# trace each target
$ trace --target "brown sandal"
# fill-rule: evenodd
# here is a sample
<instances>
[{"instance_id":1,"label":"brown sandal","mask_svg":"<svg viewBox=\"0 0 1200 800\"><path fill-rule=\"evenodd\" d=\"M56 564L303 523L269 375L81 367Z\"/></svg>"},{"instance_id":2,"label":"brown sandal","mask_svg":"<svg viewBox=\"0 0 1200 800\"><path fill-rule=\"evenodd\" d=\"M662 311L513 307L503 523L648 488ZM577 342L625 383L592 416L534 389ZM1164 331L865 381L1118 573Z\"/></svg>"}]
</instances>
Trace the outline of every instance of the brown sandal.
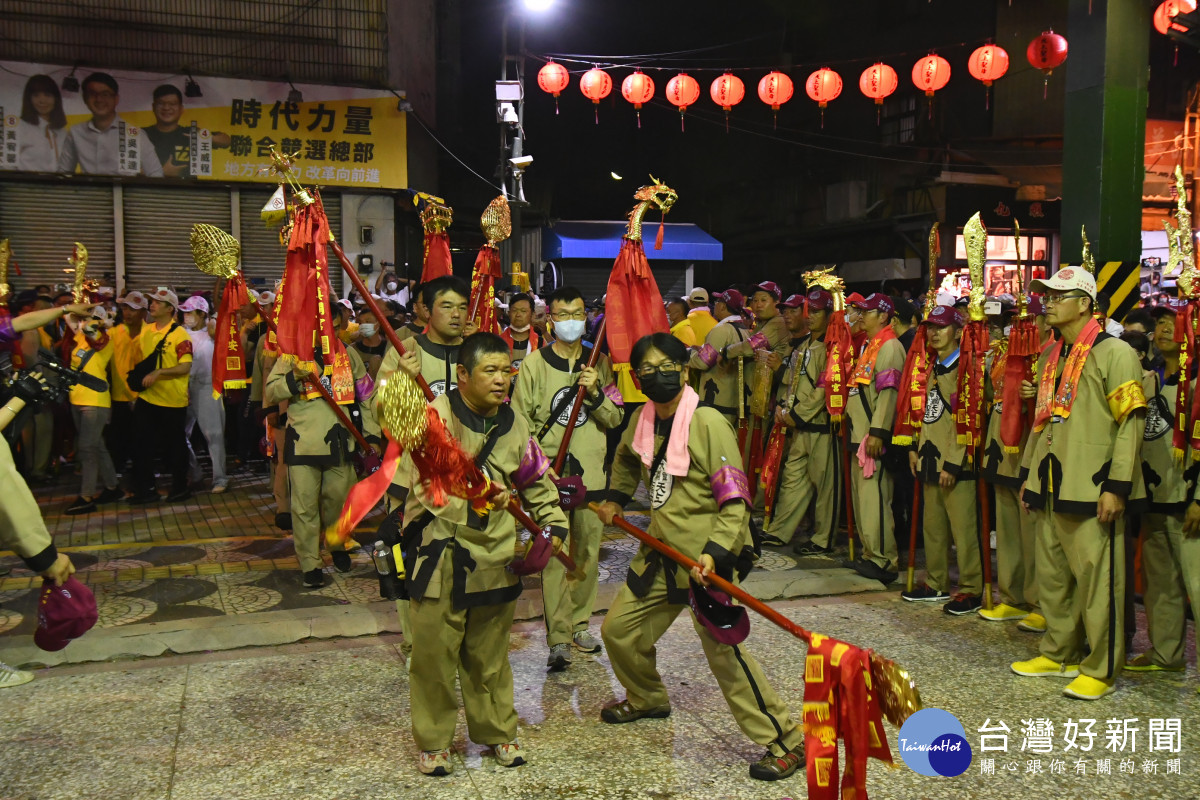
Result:
<instances>
[{"instance_id":1,"label":"brown sandal","mask_svg":"<svg viewBox=\"0 0 1200 800\"><path fill-rule=\"evenodd\" d=\"M769 748L761 760L749 766L749 773L751 778L770 781L788 778L804 763L803 750L799 747L794 750L785 751L782 756L777 756Z\"/></svg>"},{"instance_id":2,"label":"brown sandal","mask_svg":"<svg viewBox=\"0 0 1200 800\"><path fill-rule=\"evenodd\" d=\"M603 722L611 724L619 724L628 723L643 718L654 718L658 719L670 717L672 707L668 704L648 709L638 709L633 707L627 699L602 708L600 717Z\"/></svg>"}]
</instances>

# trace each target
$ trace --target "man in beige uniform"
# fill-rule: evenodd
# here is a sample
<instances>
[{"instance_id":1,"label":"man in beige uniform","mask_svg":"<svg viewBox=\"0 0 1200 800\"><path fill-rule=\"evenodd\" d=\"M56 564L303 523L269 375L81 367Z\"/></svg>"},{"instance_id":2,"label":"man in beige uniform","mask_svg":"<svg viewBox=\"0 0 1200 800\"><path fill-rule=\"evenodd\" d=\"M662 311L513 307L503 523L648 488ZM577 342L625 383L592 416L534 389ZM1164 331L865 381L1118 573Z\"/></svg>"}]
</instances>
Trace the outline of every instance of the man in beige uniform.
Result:
<instances>
[{"instance_id":1,"label":"man in beige uniform","mask_svg":"<svg viewBox=\"0 0 1200 800\"><path fill-rule=\"evenodd\" d=\"M862 548L861 559L845 564L859 573L888 585L896 579L898 554L895 540L892 507L893 478L882 462L885 449L889 444L894 423L898 390L906 354L889 323L894 309L891 298L883 293L874 293L853 302L847 320L853 329L856 323L862 325L866 341L848 381L847 415L850 425L851 468L854 517Z\"/></svg>"},{"instance_id":2,"label":"man in beige uniform","mask_svg":"<svg viewBox=\"0 0 1200 800\"><path fill-rule=\"evenodd\" d=\"M268 348L269 332L258 336L253 355L254 368L250 378L250 409L262 409L264 435L270 438L274 451L269 461L269 471L276 511L274 526L284 531L292 531L290 491L286 465L283 460L287 414L287 402L275 403L263 402L263 386L277 359L277 351ZM274 302L276 295L268 290L258 295L256 304L269 310Z\"/></svg>"},{"instance_id":3,"label":"man in beige uniform","mask_svg":"<svg viewBox=\"0 0 1200 800\"><path fill-rule=\"evenodd\" d=\"M322 380L330 390L330 378L306 372L298 362L293 366L280 357L273 366L264 386L264 402L271 404L287 402L287 422L283 459L288 468L294 543L306 588L319 588L324 585L323 562L320 552L324 529L337 521L347 496L356 480L355 470L350 455L358 446L323 398L303 385L312 380ZM373 389L373 383L361 359L353 348L344 348L354 381L353 399L342 406L349 418L360 426L367 440L380 441L370 408L363 402ZM351 558L342 546L331 551L334 566L340 572L351 571Z\"/></svg>"},{"instance_id":4,"label":"man in beige uniform","mask_svg":"<svg viewBox=\"0 0 1200 800\"><path fill-rule=\"evenodd\" d=\"M703 405L716 409L734 426L738 425L740 408L743 418L746 413L746 397L744 380L739 383L736 361L722 360L722 353L732 346L745 340L747 336L742 316L745 298L736 288L714 295L714 312L718 321L705 338L698 352L690 356L689 369L699 374L698 391Z\"/></svg>"},{"instance_id":5,"label":"man in beige uniform","mask_svg":"<svg viewBox=\"0 0 1200 800\"><path fill-rule=\"evenodd\" d=\"M1185 536L1184 514L1193 505L1182 465L1176 463L1172 454L1173 433L1180 374L1180 344L1174 341L1177 307L1173 299L1169 305L1154 308L1154 343L1165 362L1161 376L1157 371L1148 372L1143 380L1148 405L1142 447L1142 469L1148 497L1147 510L1143 517L1142 565L1145 576L1144 597L1150 648L1126 662L1125 669L1133 671L1160 671L1181 672L1186 669L1187 600L1190 595L1194 619L1200 619L1200 543L1194 529ZM1194 397L1194 379L1189 387L1188 399Z\"/></svg>"},{"instance_id":6,"label":"man in beige uniform","mask_svg":"<svg viewBox=\"0 0 1200 800\"><path fill-rule=\"evenodd\" d=\"M555 342L526 356L513 391L512 408L524 420L551 461L556 459L579 385L587 390L570 442L562 477L575 476L582 479L588 501L602 501L607 484L603 467L608 429L620 424L623 406L608 357L601 354L595 368L585 366L591 350L581 342L587 320L584 299L578 290L564 286L548 298ZM604 528L595 514L582 505L569 512L570 553L579 574L568 574L559 560L553 559L542 573L543 606L549 652L547 666L558 672L570 665L572 645L584 653L600 652L601 644L587 629L595 604L598 586L598 555Z\"/></svg>"},{"instance_id":7,"label":"man in beige uniform","mask_svg":"<svg viewBox=\"0 0 1200 800\"><path fill-rule=\"evenodd\" d=\"M990 609L980 608L977 613L984 619L1000 622L1016 620L1019 630L1038 633L1045 632L1045 623L1037 597L1036 554L1037 513L1025 513L1020 505L1019 490L1022 482L1020 462L1029 437L1029 428L1024 424L1016 452L1005 452L1001 436L1003 374L993 372L994 363L989 363L987 378L992 403L983 462L985 479L994 490L996 523L996 548L997 580L1001 601ZM1037 323L1040 341L1044 344L1050 333L1049 326L1045 323L1044 308L1039 298L1031 296L1028 309ZM1023 414L1032 409L1034 400L1030 398L1021 400Z\"/></svg>"},{"instance_id":8,"label":"man in beige uniform","mask_svg":"<svg viewBox=\"0 0 1200 800\"><path fill-rule=\"evenodd\" d=\"M823 377L826 361L825 335L833 305L832 295L824 289L813 288L806 299L808 334L794 344L784 379L785 400L776 411L776 421L794 430L781 472L774 513L770 525L764 530L764 544L773 544L772 538L783 544L789 543L811 503L814 509L814 527L811 539L794 549L798 554L807 556L824 555L831 553L838 512L839 484L837 461L826 403ZM803 312L798 310L784 312L788 316ZM794 301L790 297L785 308Z\"/></svg>"},{"instance_id":9,"label":"man in beige uniform","mask_svg":"<svg viewBox=\"0 0 1200 800\"><path fill-rule=\"evenodd\" d=\"M609 525L643 482L647 485L651 504L649 533L702 565L690 577L702 585L713 571L730 581L749 570L752 553L746 521L751 500L732 429L716 410L698 405L698 395L686 385L688 352L678 340L663 332L640 338L631 352L631 363L649 401L623 436L614 461L609 500L599 508L601 520ZM629 567L628 576L603 624L602 634L615 676L626 689L627 699L603 708L600 719L613 725L645 718L664 718L672 713L668 693L657 668L655 644L689 603L688 571L643 545ZM756 660L741 645L721 642L695 615L692 619L710 668L741 730L768 751L750 770L751 777L767 781L787 778L803 763L803 727L792 722L789 711L766 680Z\"/></svg>"},{"instance_id":10,"label":"man in beige uniform","mask_svg":"<svg viewBox=\"0 0 1200 800\"><path fill-rule=\"evenodd\" d=\"M1112 693L1124 662L1124 513L1127 503L1144 499L1140 452L1145 423L1146 402L1141 382L1142 370L1137 354L1128 344L1105 334L1093 318L1096 291L1095 278L1080 267L1065 267L1049 279L1033 280L1031 290L1046 293L1047 320L1061 335L1039 357L1038 386L1025 382L1023 394L1036 396L1035 422L1021 463L1025 477L1021 500L1026 506L1045 510L1039 519L1036 566L1039 595L1047 625L1036 658L1011 664L1013 672L1028 677L1075 677L1062 693L1078 699L1095 700Z\"/></svg>"},{"instance_id":11,"label":"man in beige uniform","mask_svg":"<svg viewBox=\"0 0 1200 800\"><path fill-rule=\"evenodd\" d=\"M424 774L445 775L451 771L450 751L458 712L456 676L461 687L469 738L492 747L498 764L511 768L526 762L517 738L517 715L514 707L512 671L507 656L509 634L522 585L519 576L509 569L518 541L514 518L499 507L481 518L463 498L451 497L440 507L431 501L406 452L400 467L406 485L414 487L405 498L405 558L414 658L409 668L412 730L421 753L419 767ZM462 447L497 485L516 489L538 525L548 528L557 548L565 538L567 521L558 505L558 493L548 474L549 462L532 438L525 420L506 403L511 383L511 355L506 341L486 331L466 338L459 351L456 389L435 399L432 405Z\"/></svg>"},{"instance_id":12,"label":"man in beige uniform","mask_svg":"<svg viewBox=\"0 0 1200 800\"><path fill-rule=\"evenodd\" d=\"M928 384L924 417L913 447L907 454L912 475L923 487L923 526L926 561L926 581L901 594L903 599L912 602L942 602L945 613L958 616L973 612L981 606L982 570L978 537L977 488L974 474L968 465L966 448L958 442L955 422L959 371L959 346L963 321L961 314L951 306L935 306L926 322L927 346L936 353ZM951 541L955 545L959 576L959 591L951 598L948 560Z\"/></svg>"}]
</instances>

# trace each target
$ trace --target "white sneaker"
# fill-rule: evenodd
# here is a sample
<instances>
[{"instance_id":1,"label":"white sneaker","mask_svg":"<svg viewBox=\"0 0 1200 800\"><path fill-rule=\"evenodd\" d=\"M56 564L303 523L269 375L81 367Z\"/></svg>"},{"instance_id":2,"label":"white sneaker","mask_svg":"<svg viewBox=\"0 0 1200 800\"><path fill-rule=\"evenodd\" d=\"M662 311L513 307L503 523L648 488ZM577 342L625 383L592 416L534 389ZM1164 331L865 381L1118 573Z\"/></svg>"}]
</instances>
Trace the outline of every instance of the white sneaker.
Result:
<instances>
[{"instance_id":1,"label":"white sneaker","mask_svg":"<svg viewBox=\"0 0 1200 800\"><path fill-rule=\"evenodd\" d=\"M7 688L22 685L32 681L35 676L33 672L20 670L14 668L0 662L0 688Z\"/></svg>"}]
</instances>

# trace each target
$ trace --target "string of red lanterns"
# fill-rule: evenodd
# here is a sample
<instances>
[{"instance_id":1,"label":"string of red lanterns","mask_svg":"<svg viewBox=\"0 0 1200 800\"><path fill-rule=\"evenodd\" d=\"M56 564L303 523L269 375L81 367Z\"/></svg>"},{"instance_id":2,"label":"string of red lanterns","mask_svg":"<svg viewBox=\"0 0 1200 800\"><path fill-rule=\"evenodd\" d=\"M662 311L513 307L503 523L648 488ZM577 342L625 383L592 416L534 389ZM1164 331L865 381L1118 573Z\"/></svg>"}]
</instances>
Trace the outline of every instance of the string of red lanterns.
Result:
<instances>
[{"instance_id":1,"label":"string of red lanterns","mask_svg":"<svg viewBox=\"0 0 1200 800\"><path fill-rule=\"evenodd\" d=\"M1007 50L989 42L973 51L968 61L968 72L988 89L986 101L990 107L990 86L1008 72L1010 61ZM1029 42L1026 53L1029 64L1045 73L1044 98L1049 76L1067 59L1068 43L1063 36L1048 30ZM951 65L946 59L933 52L914 63L911 73L913 84L930 98L930 115L935 94L946 86L951 76ZM896 69L880 61L865 69L859 77L859 91L879 105L897 90L899 82ZM821 109L822 128L824 124L824 108L841 94L843 83L841 75L833 69L823 67L809 75L805 85L806 93ZM776 112L794 96L794 83L786 73L775 70L763 76L757 83L758 98ZM745 98L745 83L738 77L727 71L712 81L709 94L713 102L725 112L727 131L729 114ZM665 92L668 101L679 109L682 131L684 112L700 99L700 84L685 72L668 79ZM640 70L636 70L621 81L621 95L635 108L640 129L640 108L654 98L655 82ZM597 106L596 119L598 124L598 103L611 93L613 83L606 71L594 66L580 78L580 91ZM569 74L565 67L550 59L538 72L538 86L557 99L569 84ZM1195 10L1198 0L1164 0L1155 16L1156 25L1161 31L1177 15ZM1167 21L1159 26L1159 17Z\"/></svg>"}]
</instances>

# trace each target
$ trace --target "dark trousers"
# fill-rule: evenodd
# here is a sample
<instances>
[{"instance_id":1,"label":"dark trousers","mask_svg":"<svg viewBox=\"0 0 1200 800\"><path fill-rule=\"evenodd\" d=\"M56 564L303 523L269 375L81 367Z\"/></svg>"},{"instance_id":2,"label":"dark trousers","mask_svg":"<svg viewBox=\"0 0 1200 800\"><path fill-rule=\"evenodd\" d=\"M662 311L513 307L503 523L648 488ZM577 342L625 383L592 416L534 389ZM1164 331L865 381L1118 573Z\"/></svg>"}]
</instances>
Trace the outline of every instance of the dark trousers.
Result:
<instances>
[{"instance_id":1,"label":"dark trousers","mask_svg":"<svg viewBox=\"0 0 1200 800\"><path fill-rule=\"evenodd\" d=\"M133 458L135 449L134 424L133 419L134 411L129 402L113 400L111 410L111 419L106 431L106 443L116 471L124 476L128 474L127 468L129 461Z\"/></svg>"},{"instance_id":2,"label":"dark trousers","mask_svg":"<svg viewBox=\"0 0 1200 800\"><path fill-rule=\"evenodd\" d=\"M185 437L186 407L173 408L151 404L140 398L136 402L133 413L133 423L136 439L132 442L134 466L134 492L140 494L155 491L155 456L162 456L167 471L172 475L171 494L186 490L188 486L188 452Z\"/></svg>"}]
</instances>

